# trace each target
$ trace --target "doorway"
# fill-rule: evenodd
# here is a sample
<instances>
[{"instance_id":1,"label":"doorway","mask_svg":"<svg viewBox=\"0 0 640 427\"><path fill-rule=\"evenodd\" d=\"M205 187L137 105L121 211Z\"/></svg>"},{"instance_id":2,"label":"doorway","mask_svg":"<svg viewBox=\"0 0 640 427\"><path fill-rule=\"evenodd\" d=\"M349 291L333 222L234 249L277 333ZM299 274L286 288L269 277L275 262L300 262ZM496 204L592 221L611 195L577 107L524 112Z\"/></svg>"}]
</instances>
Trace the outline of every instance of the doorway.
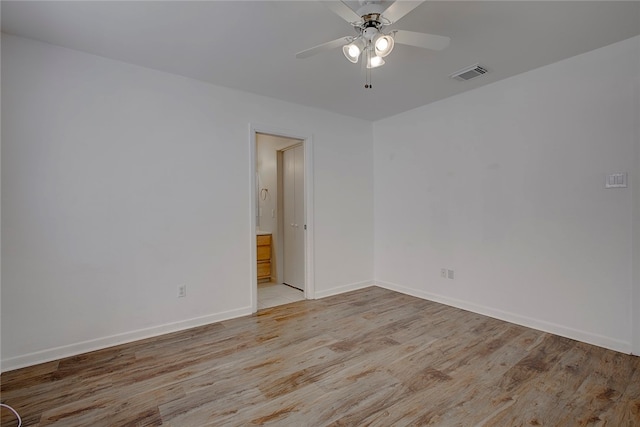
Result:
<instances>
[{"instance_id":1,"label":"doorway","mask_svg":"<svg viewBox=\"0 0 640 427\"><path fill-rule=\"evenodd\" d=\"M305 299L313 299L313 291L311 246L312 241L311 228L312 208L309 202L310 198L311 170L311 138L291 133L251 127L252 181L252 252L252 311Z\"/></svg>"}]
</instances>

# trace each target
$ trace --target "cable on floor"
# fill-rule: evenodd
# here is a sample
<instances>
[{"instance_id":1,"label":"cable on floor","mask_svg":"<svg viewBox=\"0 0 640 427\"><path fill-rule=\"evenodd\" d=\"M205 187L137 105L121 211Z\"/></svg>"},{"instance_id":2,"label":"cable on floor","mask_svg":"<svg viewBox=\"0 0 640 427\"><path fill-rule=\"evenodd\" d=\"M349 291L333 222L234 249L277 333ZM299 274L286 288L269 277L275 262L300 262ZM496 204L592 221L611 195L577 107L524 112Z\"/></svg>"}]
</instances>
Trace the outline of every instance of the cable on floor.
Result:
<instances>
[{"instance_id":1,"label":"cable on floor","mask_svg":"<svg viewBox=\"0 0 640 427\"><path fill-rule=\"evenodd\" d=\"M15 415L17 419L18 423L17 427L21 427L22 423L22 422L21 418L16 410L12 407L6 404L2 403L0 403L0 407L4 407L7 408L12 411Z\"/></svg>"}]
</instances>

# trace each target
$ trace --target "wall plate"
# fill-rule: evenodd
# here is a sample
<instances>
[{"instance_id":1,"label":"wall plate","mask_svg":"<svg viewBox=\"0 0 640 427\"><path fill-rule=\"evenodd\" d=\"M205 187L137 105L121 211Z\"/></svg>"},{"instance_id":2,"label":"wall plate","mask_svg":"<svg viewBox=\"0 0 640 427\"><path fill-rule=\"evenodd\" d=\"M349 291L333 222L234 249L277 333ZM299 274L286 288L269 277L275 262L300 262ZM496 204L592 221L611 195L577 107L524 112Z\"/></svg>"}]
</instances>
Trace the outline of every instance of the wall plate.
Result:
<instances>
[{"instance_id":1,"label":"wall plate","mask_svg":"<svg viewBox=\"0 0 640 427\"><path fill-rule=\"evenodd\" d=\"M606 175L605 188L626 188L627 186L628 179L627 173L615 173Z\"/></svg>"}]
</instances>

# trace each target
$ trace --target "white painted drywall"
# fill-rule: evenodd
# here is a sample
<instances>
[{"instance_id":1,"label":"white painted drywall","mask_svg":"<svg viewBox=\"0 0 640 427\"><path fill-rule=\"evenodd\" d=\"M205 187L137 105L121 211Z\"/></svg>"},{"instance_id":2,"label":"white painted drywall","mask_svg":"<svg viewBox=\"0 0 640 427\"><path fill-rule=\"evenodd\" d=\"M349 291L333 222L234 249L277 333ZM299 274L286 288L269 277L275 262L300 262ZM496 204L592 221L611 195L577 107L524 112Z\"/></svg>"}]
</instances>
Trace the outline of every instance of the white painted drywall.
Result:
<instances>
[{"instance_id":1,"label":"white painted drywall","mask_svg":"<svg viewBox=\"0 0 640 427\"><path fill-rule=\"evenodd\" d=\"M633 354L640 356L640 117L636 117L635 130L635 172L629 176L629 180L632 187L633 201L633 228L632 289L633 294L632 307L632 320L633 342L632 348ZM636 87L637 95L635 99L636 111L640 111L640 91L638 88L638 79L636 79ZM636 50L635 60L637 69L640 70L640 48ZM640 39L636 39L636 43L640 46Z\"/></svg>"},{"instance_id":2,"label":"white painted drywall","mask_svg":"<svg viewBox=\"0 0 640 427\"><path fill-rule=\"evenodd\" d=\"M1 281L2 283L2 258L0 255L0 356L2 353L2 311L1 309L2 305L1 301L2 289ZM1 183L1 175L2 177L1 168L1 163L2 142L1 131L0 133L0 190L2 186ZM2 125L1 102L0 103L0 129L2 129ZM1 226L0 229L0 248L2 245L2 237ZM1 197L0 198L0 225L1 223ZM0 375L3 371L2 365L0 362ZM0 57L0 70L2 69L1 63L2 65L1 54ZM0 101L2 98L1 94L2 92L0 84ZM0 33L0 41L1 43L2 33ZM1 190L0 194L1 195Z\"/></svg>"},{"instance_id":3,"label":"white painted drywall","mask_svg":"<svg viewBox=\"0 0 640 427\"><path fill-rule=\"evenodd\" d=\"M632 270L639 253L632 253L632 221L638 226L638 206L633 211L632 189L604 189L604 178L607 173L626 172L635 177L640 171L634 148L638 143L640 52L640 38L636 37L374 123L375 225L375 278L380 285L625 352L631 351L632 322L639 319L637 312L632 315ZM440 278L441 267L455 270L455 280ZM637 309L638 282L636 270L635 292Z\"/></svg>"},{"instance_id":4,"label":"white painted drywall","mask_svg":"<svg viewBox=\"0 0 640 427\"><path fill-rule=\"evenodd\" d=\"M281 139L270 135L256 134L256 155L257 163L256 167L259 183L258 193L260 193L258 199L258 207L259 211L258 216L259 222L256 227L261 231L272 233L277 233L277 222L275 216L277 205L278 190L277 185L277 150L276 146Z\"/></svg>"},{"instance_id":5,"label":"white painted drywall","mask_svg":"<svg viewBox=\"0 0 640 427\"><path fill-rule=\"evenodd\" d=\"M640 295L638 265L640 243L638 85L640 38L632 39L375 123L373 135L369 123L11 36L2 35L2 348L3 370L250 312L250 217L248 123L314 134L314 159L316 296L325 296L370 283L373 276L373 177L375 168L375 277L381 285L619 350L640 349ZM629 171L632 187L625 190L604 190L604 173ZM455 281L439 278L441 267L455 269ZM187 283L188 297L176 299L177 283Z\"/></svg>"},{"instance_id":6,"label":"white painted drywall","mask_svg":"<svg viewBox=\"0 0 640 427\"><path fill-rule=\"evenodd\" d=\"M2 36L2 361L4 370L251 312L250 244L251 240L249 124L262 124L314 136L315 290L321 295L371 283L373 276L373 164L371 123L221 87L17 37ZM177 298L177 285L187 284L187 298Z\"/></svg>"}]
</instances>

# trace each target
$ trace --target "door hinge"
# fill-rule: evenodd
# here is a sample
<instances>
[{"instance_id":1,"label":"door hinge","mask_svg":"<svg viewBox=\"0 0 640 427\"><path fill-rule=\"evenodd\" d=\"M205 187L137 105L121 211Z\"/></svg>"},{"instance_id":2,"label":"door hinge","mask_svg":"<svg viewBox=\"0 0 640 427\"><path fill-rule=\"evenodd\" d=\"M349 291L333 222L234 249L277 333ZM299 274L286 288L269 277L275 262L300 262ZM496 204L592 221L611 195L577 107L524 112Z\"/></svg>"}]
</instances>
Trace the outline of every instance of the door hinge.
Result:
<instances>
[{"instance_id":1,"label":"door hinge","mask_svg":"<svg viewBox=\"0 0 640 427\"><path fill-rule=\"evenodd\" d=\"M304 224L304 230L307 230L307 226L308 225Z\"/></svg>"}]
</instances>

